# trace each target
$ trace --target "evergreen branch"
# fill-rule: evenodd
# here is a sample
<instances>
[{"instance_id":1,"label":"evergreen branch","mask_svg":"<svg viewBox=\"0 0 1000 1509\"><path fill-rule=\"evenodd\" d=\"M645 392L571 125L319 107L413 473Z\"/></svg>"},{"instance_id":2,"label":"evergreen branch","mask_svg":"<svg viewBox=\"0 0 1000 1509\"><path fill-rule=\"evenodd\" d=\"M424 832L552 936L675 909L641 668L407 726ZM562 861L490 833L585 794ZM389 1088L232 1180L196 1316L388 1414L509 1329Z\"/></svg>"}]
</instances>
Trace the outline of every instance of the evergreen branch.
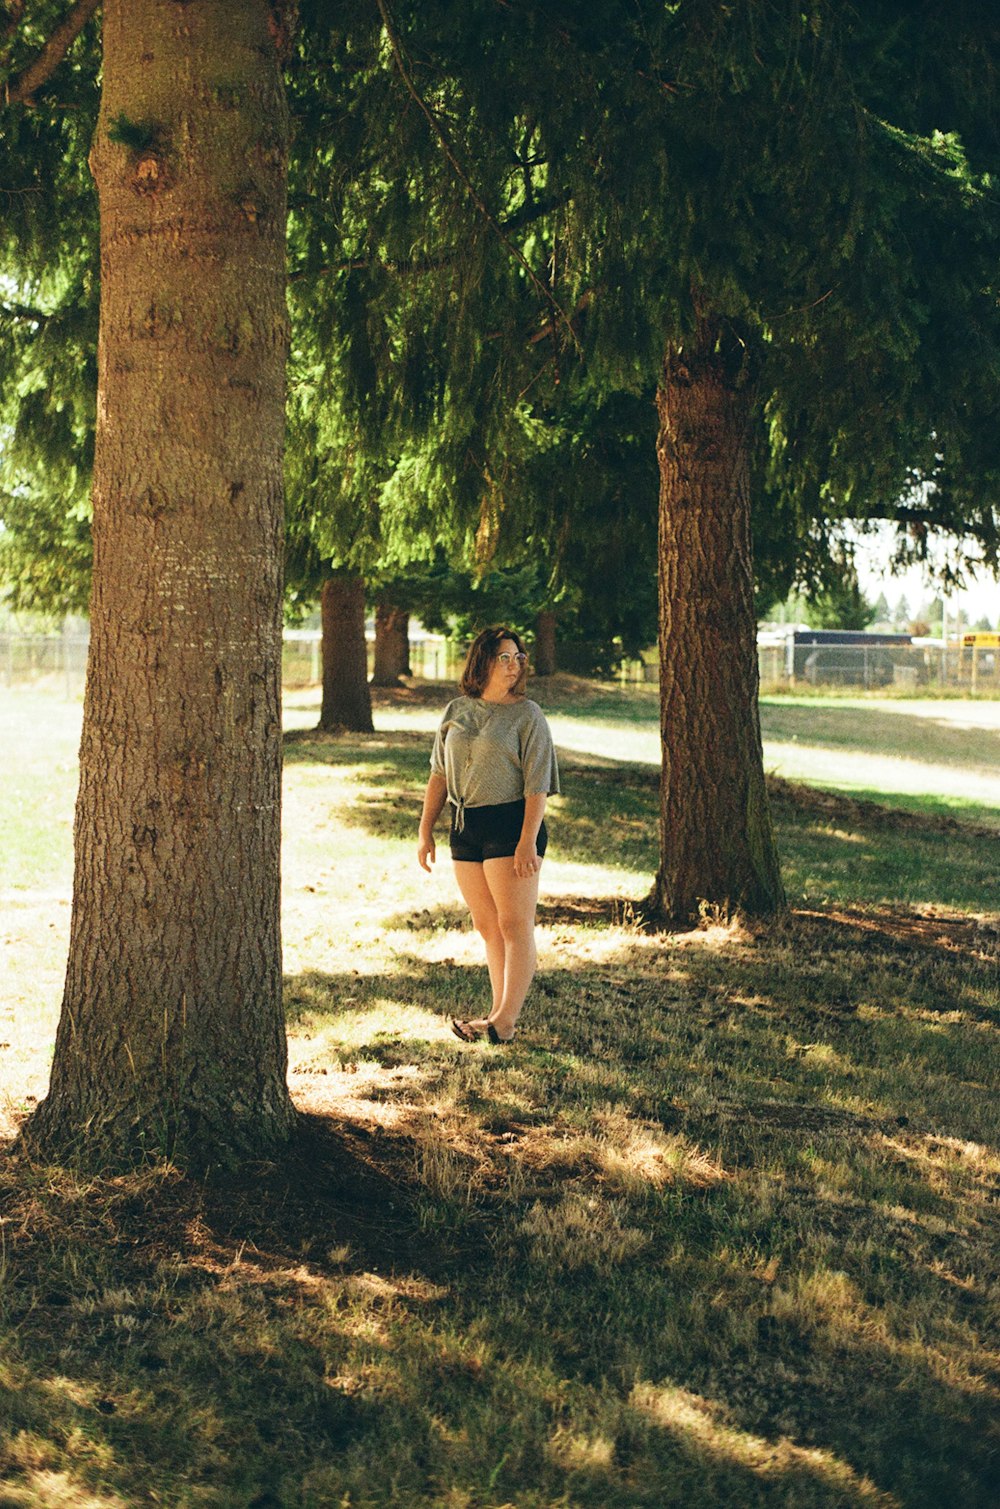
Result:
<instances>
[{"instance_id":1,"label":"evergreen branch","mask_svg":"<svg viewBox=\"0 0 1000 1509\"><path fill-rule=\"evenodd\" d=\"M888 504L880 504L871 512L871 517L900 525L919 525L933 529L946 529L962 530L974 534L976 522L963 516L957 517L947 503L947 489L935 487L935 494L941 497L944 507L935 509L928 504L919 506L900 501Z\"/></svg>"},{"instance_id":2,"label":"evergreen branch","mask_svg":"<svg viewBox=\"0 0 1000 1509\"><path fill-rule=\"evenodd\" d=\"M518 229L535 221L554 210L562 208L572 202L572 194L568 189L556 194L549 195L531 204L525 203L522 207L500 222L502 229L507 230Z\"/></svg>"},{"instance_id":3,"label":"evergreen branch","mask_svg":"<svg viewBox=\"0 0 1000 1509\"><path fill-rule=\"evenodd\" d=\"M294 283L308 278L325 276L337 273L367 270L376 265L386 265L377 263L368 258L358 258L334 264L328 264L312 268L306 266L288 274L288 283Z\"/></svg>"},{"instance_id":4,"label":"evergreen branch","mask_svg":"<svg viewBox=\"0 0 1000 1509\"><path fill-rule=\"evenodd\" d=\"M5 6L6 16L5 26L3 26L3 50L0 50L0 69L6 72L11 61L11 54L14 49L14 39L21 27L21 23L24 19L24 0L8 0Z\"/></svg>"},{"instance_id":5,"label":"evergreen branch","mask_svg":"<svg viewBox=\"0 0 1000 1509\"><path fill-rule=\"evenodd\" d=\"M762 319L767 323L790 317L790 316L810 311L823 303L835 293L839 285L834 285L823 294L811 302L788 310L773 314L765 314Z\"/></svg>"},{"instance_id":6,"label":"evergreen branch","mask_svg":"<svg viewBox=\"0 0 1000 1509\"><path fill-rule=\"evenodd\" d=\"M3 302L0 306L0 318L36 324L42 324L51 319L52 315L29 307Z\"/></svg>"},{"instance_id":7,"label":"evergreen branch","mask_svg":"<svg viewBox=\"0 0 1000 1509\"><path fill-rule=\"evenodd\" d=\"M574 308L571 320L586 310L593 299L596 290L591 288L584 291ZM554 322L550 320L547 324L529 337L529 345L535 345L554 333ZM569 327L572 331L572 322Z\"/></svg>"},{"instance_id":8,"label":"evergreen branch","mask_svg":"<svg viewBox=\"0 0 1000 1509\"><path fill-rule=\"evenodd\" d=\"M516 396L514 407L518 405L547 369L548 363L543 363Z\"/></svg>"},{"instance_id":9,"label":"evergreen branch","mask_svg":"<svg viewBox=\"0 0 1000 1509\"><path fill-rule=\"evenodd\" d=\"M375 267L395 275L403 276L438 271L455 265L461 259L461 252L457 250L437 257L400 262L392 262L376 258L357 258L312 268L302 267L289 275L289 282L296 282L311 277L326 276L335 273L366 270ZM505 229L519 228L570 202L571 195L565 193L558 196L551 196L531 207L524 207L499 224ZM545 329L545 334L551 334L553 327L551 323Z\"/></svg>"},{"instance_id":10,"label":"evergreen branch","mask_svg":"<svg viewBox=\"0 0 1000 1509\"><path fill-rule=\"evenodd\" d=\"M406 88L438 139L449 163L466 190L477 210L527 275L553 312L551 327L553 334L560 321L566 327L575 346L579 351L579 342L571 322L548 287L536 274L520 251L509 238L478 192L456 155L446 131L417 88L407 67L400 42L388 11L386 0L376 0L399 74Z\"/></svg>"},{"instance_id":11,"label":"evergreen branch","mask_svg":"<svg viewBox=\"0 0 1000 1509\"><path fill-rule=\"evenodd\" d=\"M3 35L5 40L10 39L18 31L25 9L25 0L9 0L6 5L7 17Z\"/></svg>"},{"instance_id":12,"label":"evergreen branch","mask_svg":"<svg viewBox=\"0 0 1000 1509\"><path fill-rule=\"evenodd\" d=\"M4 103L9 106L28 102L39 87L49 79L65 56L71 45L98 7L100 0L76 0L69 13L52 34L36 57L17 78L4 85Z\"/></svg>"}]
</instances>

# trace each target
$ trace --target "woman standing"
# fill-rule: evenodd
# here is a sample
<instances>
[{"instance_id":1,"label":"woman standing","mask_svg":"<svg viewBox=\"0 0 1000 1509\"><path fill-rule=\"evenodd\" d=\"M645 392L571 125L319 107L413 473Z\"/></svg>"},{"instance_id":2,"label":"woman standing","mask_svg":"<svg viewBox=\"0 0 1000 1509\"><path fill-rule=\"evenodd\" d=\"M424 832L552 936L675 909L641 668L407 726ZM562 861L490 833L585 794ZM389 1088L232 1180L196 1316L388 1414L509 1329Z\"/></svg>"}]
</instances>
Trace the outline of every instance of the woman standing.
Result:
<instances>
[{"instance_id":1,"label":"woman standing","mask_svg":"<svg viewBox=\"0 0 1000 1509\"><path fill-rule=\"evenodd\" d=\"M550 732L540 707L524 695L527 656L520 636L500 625L481 632L471 645L460 680L461 695L448 704L434 743L419 832L418 861L428 872L437 855L432 830L447 800L451 808L451 852L458 884L484 942L493 1001L488 1017L452 1021L452 1031L466 1043L487 1036L494 1043L510 1041L536 967L534 928L540 868L548 840L543 818L547 795L559 791L558 769Z\"/></svg>"}]
</instances>

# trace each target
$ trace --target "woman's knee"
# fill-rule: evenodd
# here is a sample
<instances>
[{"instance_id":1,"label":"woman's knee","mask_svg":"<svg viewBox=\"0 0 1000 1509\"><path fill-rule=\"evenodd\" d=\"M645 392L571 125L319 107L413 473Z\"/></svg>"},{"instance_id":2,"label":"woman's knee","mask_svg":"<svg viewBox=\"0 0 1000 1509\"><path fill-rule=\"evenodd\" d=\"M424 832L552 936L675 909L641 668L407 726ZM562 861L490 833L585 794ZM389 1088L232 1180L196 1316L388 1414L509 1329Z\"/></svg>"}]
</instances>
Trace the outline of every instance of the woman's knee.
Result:
<instances>
[{"instance_id":1,"label":"woman's knee","mask_svg":"<svg viewBox=\"0 0 1000 1509\"><path fill-rule=\"evenodd\" d=\"M477 932L487 944L499 941L504 937L499 918L494 914L492 915L473 915L473 926Z\"/></svg>"},{"instance_id":2,"label":"woman's knee","mask_svg":"<svg viewBox=\"0 0 1000 1509\"><path fill-rule=\"evenodd\" d=\"M534 917L516 913L499 913L498 918L499 930L506 944L527 944L532 941L534 932Z\"/></svg>"}]
</instances>

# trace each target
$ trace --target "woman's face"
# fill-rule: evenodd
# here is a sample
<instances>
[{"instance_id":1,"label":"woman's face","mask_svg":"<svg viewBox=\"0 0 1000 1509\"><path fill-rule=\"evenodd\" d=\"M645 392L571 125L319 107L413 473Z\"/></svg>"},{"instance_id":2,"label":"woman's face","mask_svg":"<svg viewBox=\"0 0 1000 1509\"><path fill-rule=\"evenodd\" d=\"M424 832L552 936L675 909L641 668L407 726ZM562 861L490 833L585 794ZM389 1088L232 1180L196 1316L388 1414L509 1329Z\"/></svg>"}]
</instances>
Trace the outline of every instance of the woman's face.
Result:
<instances>
[{"instance_id":1,"label":"woman's face","mask_svg":"<svg viewBox=\"0 0 1000 1509\"><path fill-rule=\"evenodd\" d=\"M490 675L483 693L493 697L504 696L511 692L522 676L524 663L518 661L519 648L516 642L509 638L504 638L498 643L492 664Z\"/></svg>"}]
</instances>

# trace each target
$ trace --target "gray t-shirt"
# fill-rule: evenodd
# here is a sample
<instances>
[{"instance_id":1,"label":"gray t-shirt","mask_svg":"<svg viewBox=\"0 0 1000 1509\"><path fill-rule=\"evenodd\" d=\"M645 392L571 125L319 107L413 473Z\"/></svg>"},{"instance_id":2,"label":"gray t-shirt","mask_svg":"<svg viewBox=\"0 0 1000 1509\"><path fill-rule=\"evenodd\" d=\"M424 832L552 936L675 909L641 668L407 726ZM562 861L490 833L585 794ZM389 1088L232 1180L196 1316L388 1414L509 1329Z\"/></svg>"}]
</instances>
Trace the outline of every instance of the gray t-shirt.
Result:
<instances>
[{"instance_id":1,"label":"gray t-shirt","mask_svg":"<svg viewBox=\"0 0 1000 1509\"><path fill-rule=\"evenodd\" d=\"M456 827L462 829L464 809L512 802L531 795L557 793L560 789L556 757L548 724L538 704L523 697L512 703L494 703L462 695L449 703L437 733L430 760L432 773L445 777L449 801L457 808Z\"/></svg>"}]
</instances>

